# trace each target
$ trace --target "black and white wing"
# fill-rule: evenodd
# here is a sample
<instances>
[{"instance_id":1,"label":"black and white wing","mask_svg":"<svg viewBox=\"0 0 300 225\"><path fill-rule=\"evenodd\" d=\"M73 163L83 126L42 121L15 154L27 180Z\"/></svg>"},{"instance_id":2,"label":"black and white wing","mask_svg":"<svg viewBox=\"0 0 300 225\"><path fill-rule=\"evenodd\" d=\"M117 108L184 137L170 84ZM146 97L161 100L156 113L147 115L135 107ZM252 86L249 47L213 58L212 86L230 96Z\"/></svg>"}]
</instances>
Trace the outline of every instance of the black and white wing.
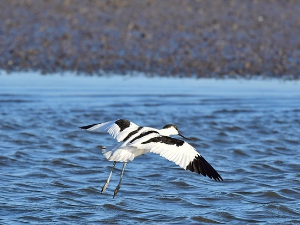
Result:
<instances>
[{"instance_id":1,"label":"black and white wing","mask_svg":"<svg viewBox=\"0 0 300 225\"><path fill-rule=\"evenodd\" d=\"M93 124L85 126L79 127L82 129L89 130L87 131L103 132L107 132L115 138L119 142L123 141L127 139L137 132L142 128L130 121L125 119L118 119L120 120L106 122L104 123Z\"/></svg>"},{"instance_id":2,"label":"black and white wing","mask_svg":"<svg viewBox=\"0 0 300 225\"><path fill-rule=\"evenodd\" d=\"M187 142L177 139L166 136L157 136L159 137L154 137L142 142L138 141L134 142L130 145L139 149L144 149L150 152L158 154L163 157L173 162L177 165L186 170L189 170L196 173L201 174L217 181L223 180L222 178L214 168L195 150L196 149L187 143Z\"/></svg>"}]
</instances>

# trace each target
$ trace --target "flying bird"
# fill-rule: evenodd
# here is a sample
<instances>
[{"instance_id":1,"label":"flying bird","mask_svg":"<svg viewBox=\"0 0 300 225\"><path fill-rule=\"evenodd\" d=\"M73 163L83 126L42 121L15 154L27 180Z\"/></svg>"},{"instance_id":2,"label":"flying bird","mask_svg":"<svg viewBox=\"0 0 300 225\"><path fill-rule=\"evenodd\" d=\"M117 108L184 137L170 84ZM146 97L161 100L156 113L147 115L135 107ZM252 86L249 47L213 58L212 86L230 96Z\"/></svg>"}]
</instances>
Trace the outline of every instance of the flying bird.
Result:
<instances>
[{"instance_id":1,"label":"flying bird","mask_svg":"<svg viewBox=\"0 0 300 225\"><path fill-rule=\"evenodd\" d=\"M115 166L117 162L124 162L119 182L114 192L113 198L115 197L119 190L126 165L135 158L149 152L157 154L173 162L177 165L184 169L201 174L217 181L222 181L223 179L219 174L196 150L196 149L186 142L182 140L170 137L172 135L178 135L186 139L188 139L180 133L177 126L173 124L166 125L161 129L157 129L149 127L145 127L139 126L129 120L123 119L118 119L118 120L84 126L80 127L82 129L98 132L107 132L115 138L120 143L115 146L110 148L103 148L102 152L108 161L113 161L113 166L108 178L101 191L101 195L105 190L109 183Z\"/></svg>"}]
</instances>

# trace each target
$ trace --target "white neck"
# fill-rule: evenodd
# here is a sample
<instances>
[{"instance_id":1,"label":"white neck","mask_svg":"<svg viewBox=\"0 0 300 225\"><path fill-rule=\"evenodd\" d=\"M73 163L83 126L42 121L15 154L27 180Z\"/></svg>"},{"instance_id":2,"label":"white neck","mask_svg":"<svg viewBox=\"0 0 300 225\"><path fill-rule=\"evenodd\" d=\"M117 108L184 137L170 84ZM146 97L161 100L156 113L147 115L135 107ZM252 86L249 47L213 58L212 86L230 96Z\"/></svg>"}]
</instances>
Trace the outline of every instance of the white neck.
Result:
<instances>
[{"instance_id":1,"label":"white neck","mask_svg":"<svg viewBox=\"0 0 300 225\"><path fill-rule=\"evenodd\" d=\"M177 135L178 133L178 131L173 127L169 127L171 128L167 128L159 130L159 133L164 136Z\"/></svg>"}]
</instances>

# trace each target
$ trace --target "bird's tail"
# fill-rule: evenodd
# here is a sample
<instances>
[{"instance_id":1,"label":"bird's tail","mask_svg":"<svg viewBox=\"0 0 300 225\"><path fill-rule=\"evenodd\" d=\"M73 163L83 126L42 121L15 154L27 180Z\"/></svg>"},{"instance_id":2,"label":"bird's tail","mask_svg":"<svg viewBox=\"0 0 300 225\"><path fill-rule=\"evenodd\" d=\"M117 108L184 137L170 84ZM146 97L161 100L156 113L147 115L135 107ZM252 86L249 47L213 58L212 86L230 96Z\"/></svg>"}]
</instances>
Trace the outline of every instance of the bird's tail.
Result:
<instances>
[{"instance_id":1,"label":"bird's tail","mask_svg":"<svg viewBox=\"0 0 300 225\"><path fill-rule=\"evenodd\" d=\"M127 146L126 146L119 148L115 146L103 146L102 148L102 152L104 156L105 156L107 160L111 161L124 162L128 162L133 160L135 156L130 150L131 150L131 148Z\"/></svg>"}]
</instances>

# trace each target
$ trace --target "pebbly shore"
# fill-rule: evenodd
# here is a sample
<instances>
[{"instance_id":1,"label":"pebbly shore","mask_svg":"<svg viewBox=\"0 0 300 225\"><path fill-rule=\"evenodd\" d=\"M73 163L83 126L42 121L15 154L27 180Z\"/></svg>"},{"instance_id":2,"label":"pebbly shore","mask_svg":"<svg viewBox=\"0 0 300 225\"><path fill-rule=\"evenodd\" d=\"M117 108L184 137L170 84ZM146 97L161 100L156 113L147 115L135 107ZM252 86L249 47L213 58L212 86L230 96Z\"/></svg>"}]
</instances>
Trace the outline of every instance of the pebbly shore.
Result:
<instances>
[{"instance_id":1,"label":"pebbly shore","mask_svg":"<svg viewBox=\"0 0 300 225\"><path fill-rule=\"evenodd\" d=\"M84 0L22 0L14 1L0 0L0 69L8 72L32 70L44 73L52 73L73 71L77 73L96 74L142 72L149 75L170 76L223 77L251 77L255 76L300 79L300 0L231 0L225 1L197 0L114 0L108 1Z\"/></svg>"}]
</instances>

